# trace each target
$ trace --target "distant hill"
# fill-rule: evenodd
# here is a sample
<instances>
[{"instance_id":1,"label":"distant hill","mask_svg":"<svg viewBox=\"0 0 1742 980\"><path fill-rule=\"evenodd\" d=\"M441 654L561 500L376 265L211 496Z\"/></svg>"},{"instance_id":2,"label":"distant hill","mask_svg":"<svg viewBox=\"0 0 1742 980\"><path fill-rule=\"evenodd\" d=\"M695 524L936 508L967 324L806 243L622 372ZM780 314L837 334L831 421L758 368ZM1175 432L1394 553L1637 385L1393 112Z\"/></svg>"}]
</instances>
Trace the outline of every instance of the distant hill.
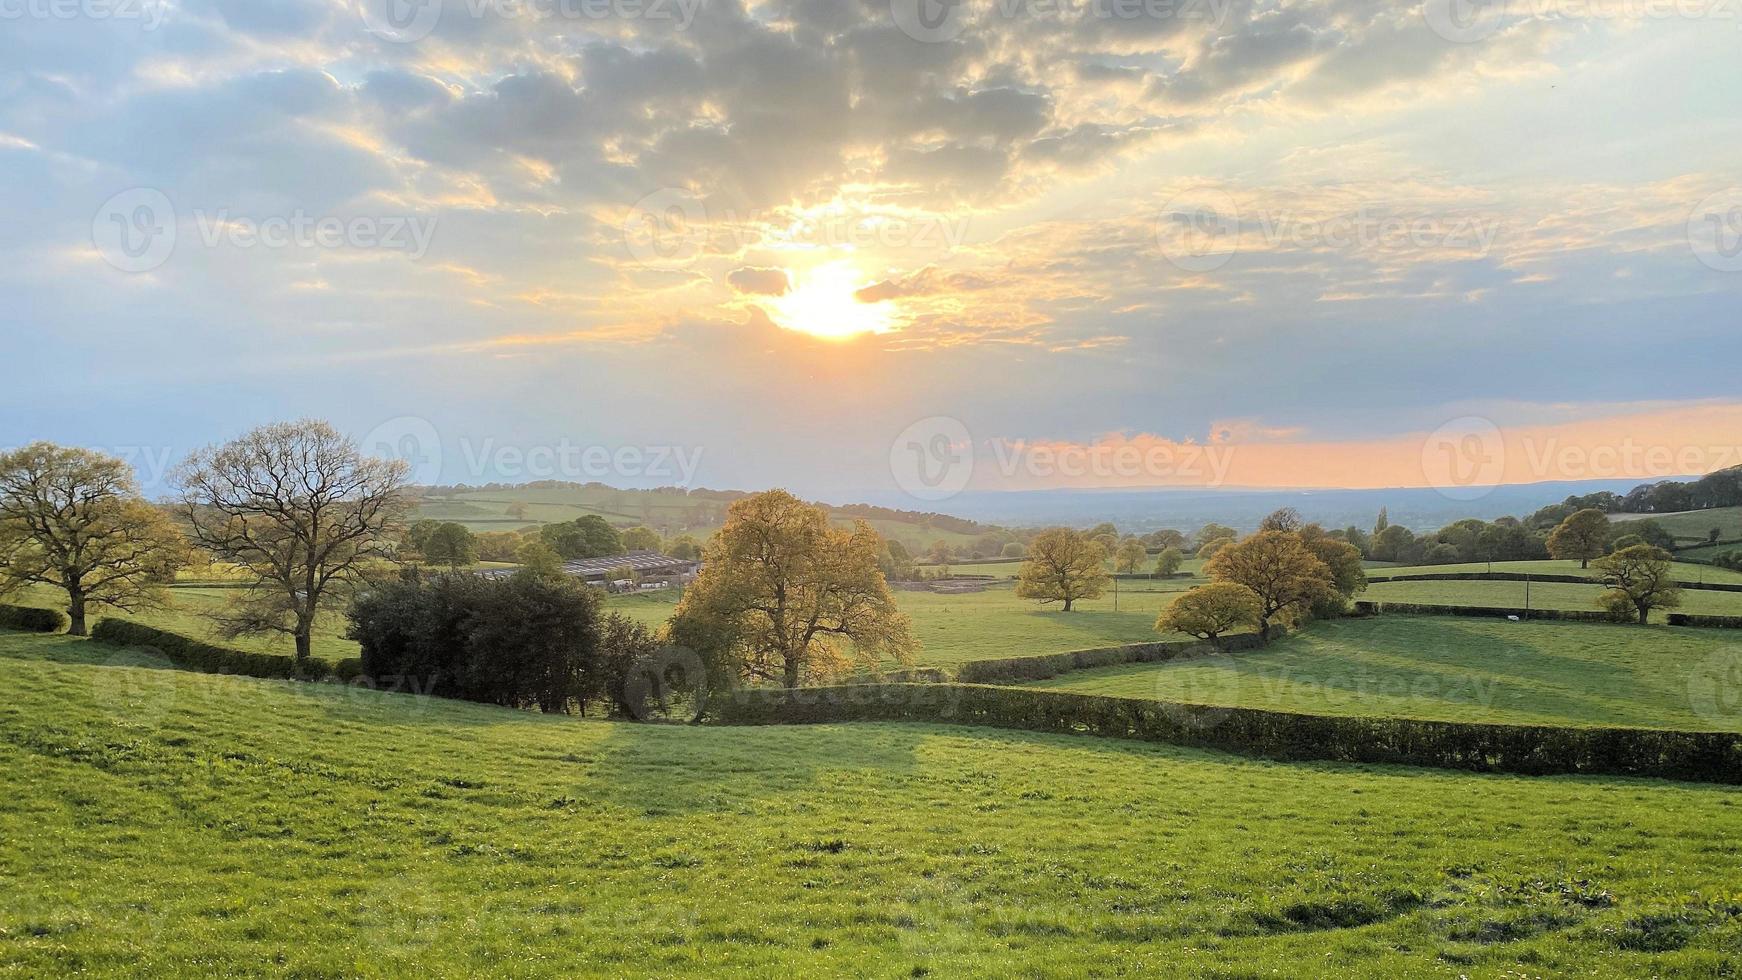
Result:
<instances>
[{"instance_id":1,"label":"distant hill","mask_svg":"<svg viewBox=\"0 0 1742 980\"><path fill-rule=\"evenodd\" d=\"M703 539L723 524L730 503L749 495L748 491L670 488L646 490L614 488L604 484L542 481L529 484L415 488L420 500L412 517L457 522L475 531L514 530L598 515L619 528L645 525L668 537L687 533ZM845 526L863 518L885 536L919 552L940 540L952 546L967 543L995 528L952 515L911 511L863 504L825 504L833 520Z\"/></svg>"},{"instance_id":2,"label":"distant hill","mask_svg":"<svg viewBox=\"0 0 1742 980\"><path fill-rule=\"evenodd\" d=\"M1637 485L1637 479L1551 482L1496 487L1477 499L1455 499L1431 488L1270 490L1235 489L1057 490L963 493L940 505L967 519L1010 527L1050 525L1087 526L1110 520L1123 532L1140 533L1170 527L1188 531L1213 521L1243 532L1254 530L1263 517L1281 507L1295 507L1305 518L1331 528L1348 526L1371 527L1380 507L1388 508L1390 522L1420 532L1436 530L1460 519L1528 515L1544 505L1558 503L1570 495L1607 491L1623 494Z\"/></svg>"}]
</instances>

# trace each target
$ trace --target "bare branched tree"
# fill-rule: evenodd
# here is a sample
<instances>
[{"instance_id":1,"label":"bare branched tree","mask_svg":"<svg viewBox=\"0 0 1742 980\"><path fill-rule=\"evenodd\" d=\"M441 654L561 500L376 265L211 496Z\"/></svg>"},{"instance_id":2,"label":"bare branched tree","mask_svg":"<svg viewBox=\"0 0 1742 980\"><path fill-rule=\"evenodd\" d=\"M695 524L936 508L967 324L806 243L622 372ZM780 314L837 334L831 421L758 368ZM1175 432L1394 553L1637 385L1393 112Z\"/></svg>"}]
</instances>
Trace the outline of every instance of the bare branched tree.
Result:
<instances>
[{"instance_id":1,"label":"bare branched tree","mask_svg":"<svg viewBox=\"0 0 1742 980\"><path fill-rule=\"evenodd\" d=\"M305 420L262 426L229 443L197 452L181 466L176 478L182 490L181 515L198 543L218 560L230 562L252 577L251 588L218 619L219 630L230 636L284 633L293 636L299 664L309 659L313 626L324 604L341 598L389 563L406 507L406 463L362 456L357 444L321 420Z\"/></svg>"}]
</instances>

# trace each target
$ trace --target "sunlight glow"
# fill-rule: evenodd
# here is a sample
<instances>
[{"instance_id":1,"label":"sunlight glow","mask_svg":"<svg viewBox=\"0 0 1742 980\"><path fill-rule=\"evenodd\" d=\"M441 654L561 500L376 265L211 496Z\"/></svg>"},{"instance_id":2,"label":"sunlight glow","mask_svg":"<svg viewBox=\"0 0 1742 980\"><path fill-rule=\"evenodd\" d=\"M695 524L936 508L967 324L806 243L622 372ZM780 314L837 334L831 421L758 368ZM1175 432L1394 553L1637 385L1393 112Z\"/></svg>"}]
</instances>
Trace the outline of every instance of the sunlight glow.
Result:
<instances>
[{"instance_id":1,"label":"sunlight glow","mask_svg":"<svg viewBox=\"0 0 1742 980\"><path fill-rule=\"evenodd\" d=\"M773 300L771 314L776 323L784 328L831 340L845 339L867 333L882 334L893 329L893 310L890 302L865 303L855 299L854 292L870 283L851 261L837 260L794 275L795 287L785 295Z\"/></svg>"}]
</instances>

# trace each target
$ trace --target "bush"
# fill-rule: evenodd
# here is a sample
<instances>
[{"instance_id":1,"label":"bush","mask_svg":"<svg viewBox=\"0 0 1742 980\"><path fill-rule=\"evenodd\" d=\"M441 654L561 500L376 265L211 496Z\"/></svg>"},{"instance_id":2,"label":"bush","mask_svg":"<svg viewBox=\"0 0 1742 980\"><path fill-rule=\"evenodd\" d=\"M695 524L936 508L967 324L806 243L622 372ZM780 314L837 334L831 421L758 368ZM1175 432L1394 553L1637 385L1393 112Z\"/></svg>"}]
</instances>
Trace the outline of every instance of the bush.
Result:
<instances>
[{"instance_id":1,"label":"bush","mask_svg":"<svg viewBox=\"0 0 1742 980\"><path fill-rule=\"evenodd\" d=\"M361 674L380 682L391 678L425 694L513 707L537 707L546 712L567 712L612 695L609 665L601 652L602 622L595 593L571 579L520 574L501 579L467 575L441 575L425 581L399 581L360 596L351 606L349 636L361 643Z\"/></svg>"},{"instance_id":2,"label":"bush","mask_svg":"<svg viewBox=\"0 0 1742 980\"><path fill-rule=\"evenodd\" d=\"M1668 625L1703 628L1715 628L1742 629L1742 616L1698 615L1672 612L1667 615Z\"/></svg>"},{"instance_id":3,"label":"bush","mask_svg":"<svg viewBox=\"0 0 1742 980\"><path fill-rule=\"evenodd\" d=\"M64 632L71 625L67 615L57 610L13 605L0 605L0 628L22 632L43 634Z\"/></svg>"},{"instance_id":4,"label":"bush","mask_svg":"<svg viewBox=\"0 0 1742 980\"><path fill-rule=\"evenodd\" d=\"M715 720L727 724L771 724L864 721L940 722L1134 739L1234 751L1276 759L1398 764L1533 775L1579 773L1742 783L1742 737L1734 733L1476 724L1409 719L1322 716L1241 708L1226 708L1016 688L950 684L946 685L867 685L827 688L741 689L711 702Z\"/></svg>"},{"instance_id":5,"label":"bush","mask_svg":"<svg viewBox=\"0 0 1742 980\"><path fill-rule=\"evenodd\" d=\"M104 617L92 632L93 640L111 645L146 649L161 655L178 667L207 673L237 675L271 679L323 679L334 674L333 667L321 661L310 661L305 671L299 671L294 657L239 651L115 617Z\"/></svg>"}]
</instances>

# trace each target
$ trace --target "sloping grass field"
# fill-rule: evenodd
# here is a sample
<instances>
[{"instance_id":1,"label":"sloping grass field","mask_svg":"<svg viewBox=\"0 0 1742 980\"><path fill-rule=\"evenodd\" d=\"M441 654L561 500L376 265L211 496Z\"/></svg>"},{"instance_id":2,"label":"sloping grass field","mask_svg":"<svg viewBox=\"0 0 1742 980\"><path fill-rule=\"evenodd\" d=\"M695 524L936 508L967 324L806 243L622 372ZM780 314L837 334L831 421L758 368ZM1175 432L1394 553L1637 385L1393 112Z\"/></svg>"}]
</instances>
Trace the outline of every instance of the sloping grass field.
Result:
<instances>
[{"instance_id":1,"label":"sloping grass field","mask_svg":"<svg viewBox=\"0 0 1742 980\"><path fill-rule=\"evenodd\" d=\"M1497 777L1395 768L1270 763L1160 746L943 726L875 725L713 729L576 720L328 686L232 679L113 665L120 653L77 639L0 634L8 690L0 714L0 971L17 976L230 975L897 976L1724 976L1742 953L1742 902L1733 873L1742 859L1742 807L1735 789L1637 780Z\"/></svg>"},{"instance_id":2,"label":"sloping grass field","mask_svg":"<svg viewBox=\"0 0 1742 980\"><path fill-rule=\"evenodd\" d=\"M1081 693L1322 714L1405 717L1437 720L1580 726L1669 728L1742 732L1742 637L1720 630L1402 616L1322 622L1260 650L1170 663L1129 665L1073 672L1029 685Z\"/></svg>"},{"instance_id":3,"label":"sloping grass field","mask_svg":"<svg viewBox=\"0 0 1742 980\"><path fill-rule=\"evenodd\" d=\"M1518 608L1526 607L1527 583L1504 581L1409 581L1373 583L1357 598L1387 602ZM1593 611L1598 609L1597 599L1607 590L1601 585L1532 582L1528 584L1528 607L1534 609L1578 610ZM1681 605L1675 611L1704 615L1742 615L1742 593L1705 591L1686 589L1681 592ZM1652 612L1652 622L1665 622L1666 610Z\"/></svg>"},{"instance_id":4,"label":"sloping grass field","mask_svg":"<svg viewBox=\"0 0 1742 980\"><path fill-rule=\"evenodd\" d=\"M1581 569L1578 560L1542 560L1484 563L1461 563L1441 565L1369 567L1366 572L1373 577L1419 574L1480 573L1491 571L1497 573L1571 575L1595 578L1598 574L1595 569ZM1672 562L1672 573L1677 580L1691 582L1742 583L1742 572L1719 568L1692 562Z\"/></svg>"},{"instance_id":5,"label":"sloping grass field","mask_svg":"<svg viewBox=\"0 0 1742 980\"><path fill-rule=\"evenodd\" d=\"M1660 514L1610 514L1612 521L1616 522L1620 533L1625 533L1625 522L1632 520L1649 519L1654 521L1685 543L1704 541L1713 527L1720 529L1722 540L1734 540L1742 537L1742 506Z\"/></svg>"}]
</instances>

